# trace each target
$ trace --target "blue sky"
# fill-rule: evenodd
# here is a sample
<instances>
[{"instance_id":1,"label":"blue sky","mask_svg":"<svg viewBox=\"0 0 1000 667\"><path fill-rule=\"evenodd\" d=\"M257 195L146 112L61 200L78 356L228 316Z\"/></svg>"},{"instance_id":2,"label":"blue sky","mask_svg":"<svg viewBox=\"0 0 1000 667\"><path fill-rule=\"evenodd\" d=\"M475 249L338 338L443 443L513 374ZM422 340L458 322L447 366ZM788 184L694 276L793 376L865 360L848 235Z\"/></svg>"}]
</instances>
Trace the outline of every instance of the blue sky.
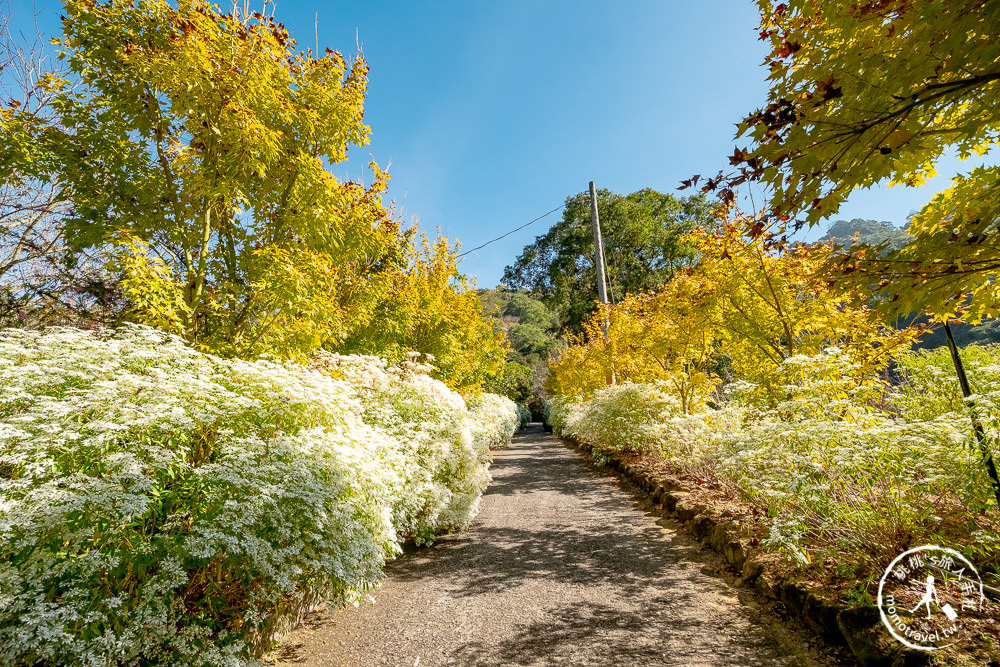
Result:
<instances>
[{"instance_id":1,"label":"blue sky","mask_svg":"<svg viewBox=\"0 0 1000 667\"><path fill-rule=\"evenodd\" d=\"M710 175L727 166L737 122L766 101L764 45L757 40L755 3L749 0L630 0L626 2L561 1L451 2L369 2L278 0L275 13L303 48L316 44L355 55L359 43L371 68L365 121L373 128L370 146L354 149L350 161L335 168L341 178L365 179L369 153L393 175L389 193L401 218L460 240L465 249L473 248L551 210L592 181L621 194L647 187L674 193L681 180L697 173ZM834 218L875 218L900 224L948 182L941 176L922 189L891 188L856 193ZM558 218L559 213L465 257L461 268L485 288L497 285L505 265ZM37 0L43 32L57 32L59 3ZM32 0L13 0L12 11L17 25L30 19ZM940 170L948 177L960 167L951 159Z\"/></svg>"}]
</instances>

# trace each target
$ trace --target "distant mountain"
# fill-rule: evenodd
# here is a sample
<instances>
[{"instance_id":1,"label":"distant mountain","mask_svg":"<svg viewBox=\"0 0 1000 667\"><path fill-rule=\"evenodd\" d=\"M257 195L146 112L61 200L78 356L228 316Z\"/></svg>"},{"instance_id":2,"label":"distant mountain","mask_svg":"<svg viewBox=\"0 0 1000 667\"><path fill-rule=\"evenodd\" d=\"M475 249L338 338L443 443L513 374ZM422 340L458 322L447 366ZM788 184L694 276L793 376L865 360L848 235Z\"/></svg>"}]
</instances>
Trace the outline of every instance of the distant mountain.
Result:
<instances>
[{"instance_id":1,"label":"distant mountain","mask_svg":"<svg viewBox=\"0 0 1000 667\"><path fill-rule=\"evenodd\" d=\"M950 325L958 347L964 347L972 343L983 345L1000 343L1000 320L986 320L978 326L957 323ZM923 335L914 347L918 349L934 349L947 345L946 335L941 325L936 325L936 329Z\"/></svg>"},{"instance_id":2,"label":"distant mountain","mask_svg":"<svg viewBox=\"0 0 1000 667\"><path fill-rule=\"evenodd\" d=\"M905 228L898 228L890 222L856 218L849 221L839 220L831 224L821 241L849 247L857 242L875 245L888 241L887 250L900 248L908 242L909 236ZM963 347L971 343L983 345L1000 343L1000 320L989 320L975 327L963 324L953 324L952 329L958 346ZM924 334L914 347L925 349L934 349L947 344L944 330L938 325L934 330ZM931 325L926 317L911 317L898 320L897 326L906 326L910 321L921 322Z\"/></svg>"},{"instance_id":3,"label":"distant mountain","mask_svg":"<svg viewBox=\"0 0 1000 667\"><path fill-rule=\"evenodd\" d=\"M909 236L905 229L896 227L891 222L856 218L849 221L841 220L832 223L822 241L829 243L851 246L857 241L868 244L873 245L888 241L890 248L897 249L902 247L908 242Z\"/></svg>"}]
</instances>

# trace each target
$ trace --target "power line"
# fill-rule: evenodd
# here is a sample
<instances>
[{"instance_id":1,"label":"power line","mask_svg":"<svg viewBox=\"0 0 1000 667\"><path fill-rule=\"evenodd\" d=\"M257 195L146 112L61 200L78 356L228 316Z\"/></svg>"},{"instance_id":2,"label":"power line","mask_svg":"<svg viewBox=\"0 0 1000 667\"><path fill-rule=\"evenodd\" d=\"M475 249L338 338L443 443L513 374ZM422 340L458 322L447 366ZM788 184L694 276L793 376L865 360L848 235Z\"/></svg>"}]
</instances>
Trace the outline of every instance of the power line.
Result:
<instances>
[{"instance_id":1,"label":"power line","mask_svg":"<svg viewBox=\"0 0 1000 667\"><path fill-rule=\"evenodd\" d=\"M457 255L457 258L460 258L482 248L483 248L512 234L540 220L565 207L567 205L564 203L548 212L506 233L483 244Z\"/></svg>"}]
</instances>

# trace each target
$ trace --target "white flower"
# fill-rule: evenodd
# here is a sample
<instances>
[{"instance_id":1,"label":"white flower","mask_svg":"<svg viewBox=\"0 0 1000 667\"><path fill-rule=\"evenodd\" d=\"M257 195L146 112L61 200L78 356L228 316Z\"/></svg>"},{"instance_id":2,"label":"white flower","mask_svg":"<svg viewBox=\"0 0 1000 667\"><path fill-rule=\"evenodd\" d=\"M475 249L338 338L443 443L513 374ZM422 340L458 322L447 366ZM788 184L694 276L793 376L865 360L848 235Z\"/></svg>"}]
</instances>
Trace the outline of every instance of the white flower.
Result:
<instances>
[{"instance_id":1,"label":"white flower","mask_svg":"<svg viewBox=\"0 0 1000 667\"><path fill-rule=\"evenodd\" d=\"M319 355L314 369L265 358L254 361L226 360L192 351L177 338L131 324L104 338L75 329L0 330L0 465L12 473L0 478L0 653L16 662L20 655L60 665L94 655L92 662L152 663L161 652L199 664L238 664L248 658L242 642L213 635L193 617L184 617L178 594L191 575L181 564L199 558L244 574L256 587L243 592L249 604L267 608L278 597L305 588L328 591L339 604L363 597L379 583L383 561L399 553L401 540L431 541L438 532L465 527L478 510L479 496L489 481L487 433L509 438L509 406L470 413L462 397L428 375L429 365L409 362L394 367L372 356ZM119 562L155 564L130 576L128 594L116 589ZM74 629L89 624L105 631L85 640ZM12 565L11 555L30 548L33 558ZM239 616L261 624L265 619L244 609ZM102 557L103 547L121 558Z\"/></svg>"}]
</instances>

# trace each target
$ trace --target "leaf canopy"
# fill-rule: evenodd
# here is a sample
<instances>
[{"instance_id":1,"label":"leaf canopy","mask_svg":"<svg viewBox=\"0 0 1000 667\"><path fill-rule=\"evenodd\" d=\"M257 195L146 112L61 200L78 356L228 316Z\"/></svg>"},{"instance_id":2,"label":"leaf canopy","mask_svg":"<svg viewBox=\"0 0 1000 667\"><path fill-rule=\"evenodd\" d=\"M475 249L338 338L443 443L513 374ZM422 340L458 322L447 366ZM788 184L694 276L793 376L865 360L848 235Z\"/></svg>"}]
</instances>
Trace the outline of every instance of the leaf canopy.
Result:
<instances>
[{"instance_id":1,"label":"leaf canopy","mask_svg":"<svg viewBox=\"0 0 1000 667\"><path fill-rule=\"evenodd\" d=\"M44 118L22 109L4 108L0 167L22 180L36 179L60 184L73 206L64 221L68 243L77 249L116 245L133 317L181 333L194 345L217 353L253 356L263 351L294 357L343 339L375 298L380 282L362 276L406 264L400 252L404 236L380 202L387 177L374 163L371 186L338 181L327 166L345 160L349 147L367 144L369 129L363 122L367 65L361 56L350 63L333 50L321 55L299 51L285 28L269 16L223 12L203 0L152 0L122 1L66 0L59 52L70 73L66 79L51 77L44 84L56 93L54 118Z\"/></svg>"},{"instance_id":2,"label":"leaf canopy","mask_svg":"<svg viewBox=\"0 0 1000 667\"><path fill-rule=\"evenodd\" d=\"M746 117L739 125L739 136L751 139L751 147L736 150L731 160L737 172L708 182L706 191L717 189L724 202L734 202L734 188L750 180L765 184L771 193L770 214L788 226L813 225L836 212L851 192L883 183L906 187L920 186L935 174L939 158L952 149L962 158L985 154L996 146L1000 127L1000 41L1000 3L996 0L887 0L856 2L849 0L794 0L778 3L760 0L762 38L773 48L766 61L771 84L767 105ZM971 322L1000 313L1000 293L993 278L1000 256L997 212L1000 202L996 167L984 167L956 176L951 187L940 194L910 221L911 242L904 248L883 254L884 248L854 247L849 258L827 266L847 288L875 286L884 310L899 314L923 309L943 320L964 312Z\"/></svg>"}]
</instances>

